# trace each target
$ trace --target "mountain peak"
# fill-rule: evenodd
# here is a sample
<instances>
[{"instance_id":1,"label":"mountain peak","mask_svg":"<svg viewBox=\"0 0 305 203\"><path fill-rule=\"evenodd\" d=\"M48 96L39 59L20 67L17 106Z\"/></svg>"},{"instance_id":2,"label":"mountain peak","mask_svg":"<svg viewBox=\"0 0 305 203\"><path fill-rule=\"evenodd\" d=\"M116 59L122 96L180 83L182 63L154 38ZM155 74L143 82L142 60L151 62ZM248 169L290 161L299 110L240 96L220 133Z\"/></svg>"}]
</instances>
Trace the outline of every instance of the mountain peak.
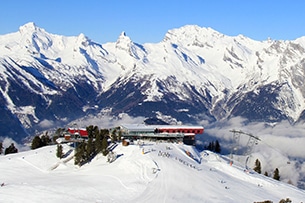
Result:
<instances>
[{"instance_id":1,"label":"mountain peak","mask_svg":"<svg viewBox=\"0 0 305 203\"><path fill-rule=\"evenodd\" d=\"M90 40L89 39L85 34L81 33L77 36L78 41L83 42Z\"/></svg>"},{"instance_id":2,"label":"mountain peak","mask_svg":"<svg viewBox=\"0 0 305 203\"><path fill-rule=\"evenodd\" d=\"M81 33L77 36L77 46L82 46L86 47L90 44L90 40L85 34Z\"/></svg>"},{"instance_id":3,"label":"mountain peak","mask_svg":"<svg viewBox=\"0 0 305 203\"><path fill-rule=\"evenodd\" d=\"M125 31L123 31L120 35L117 41L117 42L122 41L126 41L131 42L131 39L127 36Z\"/></svg>"},{"instance_id":4,"label":"mountain peak","mask_svg":"<svg viewBox=\"0 0 305 203\"><path fill-rule=\"evenodd\" d=\"M131 47L132 41L129 37L128 37L124 31L120 34L120 35L116 43L116 48L118 48L124 50L129 50L130 45Z\"/></svg>"},{"instance_id":5,"label":"mountain peak","mask_svg":"<svg viewBox=\"0 0 305 203\"><path fill-rule=\"evenodd\" d=\"M124 30L120 35L120 37L126 37L126 34Z\"/></svg>"},{"instance_id":6,"label":"mountain peak","mask_svg":"<svg viewBox=\"0 0 305 203\"><path fill-rule=\"evenodd\" d=\"M36 26L37 25L33 22L31 22L24 24L25 25L19 27L19 30L21 33L32 32L39 30L40 30L40 28Z\"/></svg>"},{"instance_id":7,"label":"mountain peak","mask_svg":"<svg viewBox=\"0 0 305 203\"><path fill-rule=\"evenodd\" d=\"M219 38L223 36L225 36L211 28L201 27L197 25L185 25L185 26L178 28L173 29L168 31L165 36L163 41L170 41L174 43L180 43L178 42L188 43L186 44L192 43L195 41L207 41L207 39L212 38Z\"/></svg>"}]
</instances>

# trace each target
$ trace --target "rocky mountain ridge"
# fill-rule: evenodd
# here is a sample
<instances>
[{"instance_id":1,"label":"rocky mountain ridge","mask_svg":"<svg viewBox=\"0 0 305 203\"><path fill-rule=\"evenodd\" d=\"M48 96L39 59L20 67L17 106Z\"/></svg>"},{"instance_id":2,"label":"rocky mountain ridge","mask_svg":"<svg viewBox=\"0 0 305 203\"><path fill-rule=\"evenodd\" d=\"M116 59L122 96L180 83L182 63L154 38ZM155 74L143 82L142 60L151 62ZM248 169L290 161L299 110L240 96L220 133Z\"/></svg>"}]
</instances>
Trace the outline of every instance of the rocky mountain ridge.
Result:
<instances>
[{"instance_id":1,"label":"rocky mountain ridge","mask_svg":"<svg viewBox=\"0 0 305 203\"><path fill-rule=\"evenodd\" d=\"M305 37L290 41L280 41L276 40L256 41L241 35L235 36L227 36L209 28L204 28L194 25L189 25L168 31L160 43L135 44L123 31L116 42L110 42L102 45L94 42L84 35L68 37L49 33L33 23L27 23L19 28L18 32L0 36L0 95L1 129L0 136L16 137L20 140L29 133L89 115L94 115L106 111L111 115L126 113L131 116L156 117L169 117L181 123L195 123L204 119L212 122L236 116L241 116L256 121L275 122L288 119L292 123L304 120L305 98L304 78L305 72Z\"/></svg>"}]
</instances>

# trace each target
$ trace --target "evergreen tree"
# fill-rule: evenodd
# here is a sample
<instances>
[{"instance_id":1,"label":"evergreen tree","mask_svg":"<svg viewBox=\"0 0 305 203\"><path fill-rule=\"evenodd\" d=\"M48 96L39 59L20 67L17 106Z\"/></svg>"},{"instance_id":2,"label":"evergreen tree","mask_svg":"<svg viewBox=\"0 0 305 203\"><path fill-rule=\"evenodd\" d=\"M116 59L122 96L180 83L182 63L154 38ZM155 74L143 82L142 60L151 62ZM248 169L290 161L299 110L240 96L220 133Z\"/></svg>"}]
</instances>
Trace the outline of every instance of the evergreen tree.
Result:
<instances>
[{"instance_id":1,"label":"evergreen tree","mask_svg":"<svg viewBox=\"0 0 305 203\"><path fill-rule=\"evenodd\" d=\"M210 151L214 151L215 148L214 141L213 141L209 143L209 149Z\"/></svg>"},{"instance_id":2,"label":"evergreen tree","mask_svg":"<svg viewBox=\"0 0 305 203\"><path fill-rule=\"evenodd\" d=\"M89 158L87 148L88 144L84 141L83 140L81 147L82 148L81 151L83 152L81 158L81 165L82 165L88 162L88 156Z\"/></svg>"},{"instance_id":3,"label":"evergreen tree","mask_svg":"<svg viewBox=\"0 0 305 203\"><path fill-rule=\"evenodd\" d=\"M99 153L102 152L102 140L101 133L98 133L94 143L95 147L95 151L97 155Z\"/></svg>"},{"instance_id":4,"label":"evergreen tree","mask_svg":"<svg viewBox=\"0 0 305 203\"><path fill-rule=\"evenodd\" d=\"M100 133L99 129L96 125L93 129L93 138L96 138Z\"/></svg>"},{"instance_id":5,"label":"evergreen tree","mask_svg":"<svg viewBox=\"0 0 305 203\"><path fill-rule=\"evenodd\" d=\"M0 143L0 154L4 153L3 152L3 145L1 141Z\"/></svg>"},{"instance_id":6,"label":"evergreen tree","mask_svg":"<svg viewBox=\"0 0 305 203\"><path fill-rule=\"evenodd\" d=\"M269 176L268 172L266 170L264 174L265 176Z\"/></svg>"},{"instance_id":7,"label":"evergreen tree","mask_svg":"<svg viewBox=\"0 0 305 203\"><path fill-rule=\"evenodd\" d=\"M87 147L87 151L86 149L87 153L87 161L90 161L93 157L95 154L95 148L93 140L93 138L89 138L88 140Z\"/></svg>"},{"instance_id":8,"label":"evergreen tree","mask_svg":"<svg viewBox=\"0 0 305 203\"><path fill-rule=\"evenodd\" d=\"M102 139L105 137L109 136L109 130L107 129L102 129L101 128L100 133Z\"/></svg>"},{"instance_id":9,"label":"evergreen tree","mask_svg":"<svg viewBox=\"0 0 305 203\"><path fill-rule=\"evenodd\" d=\"M214 151L214 142L209 142L209 145L204 147L206 148L205 149L212 151Z\"/></svg>"},{"instance_id":10,"label":"evergreen tree","mask_svg":"<svg viewBox=\"0 0 305 203\"><path fill-rule=\"evenodd\" d=\"M221 152L221 148L218 140L216 140L215 143L214 147L215 146L214 152L215 151L216 153L220 153Z\"/></svg>"},{"instance_id":11,"label":"evergreen tree","mask_svg":"<svg viewBox=\"0 0 305 203\"><path fill-rule=\"evenodd\" d=\"M61 159L63 156L63 149L62 145L58 144L57 147L57 151L56 156Z\"/></svg>"},{"instance_id":12,"label":"evergreen tree","mask_svg":"<svg viewBox=\"0 0 305 203\"><path fill-rule=\"evenodd\" d=\"M58 128L55 133L56 136L61 137L62 137L64 132L66 131L65 128Z\"/></svg>"},{"instance_id":13,"label":"evergreen tree","mask_svg":"<svg viewBox=\"0 0 305 203\"><path fill-rule=\"evenodd\" d=\"M213 152L220 153L221 151L221 147L218 140L217 140L214 142L215 141L209 142L209 145L204 147L206 148L205 149L209 150Z\"/></svg>"},{"instance_id":14,"label":"evergreen tree","mask_svg":"<svg viewBox=\"0 0 305 203\"><path fill-rule=\"evenodd\" d=\"M114 129L111 134L111 140L114 144L118 139L117 136L118 138L117 134L117 130L115 129Z\"/></svg>"},{"instance_id":15,"label":"evergreen tree","mask_svg":"<svg viewBox=\"0 0 305 203\"><path fill-rule=\"evenodd\" d=\"M18 150L14 145L12 142L11 145L7 148L5 150L5 155L13 153L17 153L18 151Z\"/></svg>"},{"instance_id":16,"label":"evergreen tree","mask_svg":"<svg viewBox=\"0 0 305 203\"><path fill-rule=\"evenodd\" d=\"M79 165L80 166L82 154L80 145L77 145L75 149L74 159L74 163L75 165Z\"/></svg>"},{"instance_id":17,"label":"evergreen tree","mask_svg":"<svg viewBox=\"0 0 305 203\"><path fill-rule=\"evenodd\" d=\"M280 180L280 177L278 168L277 167L274 171L273 178L274 179L276 180Z\"/></svg>"},{"instance_id":18,"label":"evergreen tree","mask_svg":"<svg viewBox=\"0 0 305 203\"><path fill-rule=\"evenodd\" d=\"M280 200L280 202L278 203L291 203L293 201L288 198L287 197L285 201L285 199Z\"/></svg>"},{"instance_id":19,"label":"evergreen tree","mask_svg":"<svg viewBox=\"0 0 305 203\"><path fill-rule=\"evenodd\" d=\"M255 167L252 169L255 171L260 174L261 174L261 164L259 160L257 158L255 162Z\"/></svg>"},{"instance_id":20,"label":"evergreen tree","mask_svg":"<svg viewBox=\"0 0 305 203\"><path fill-rule=\"evenodd\" d=\"M47 134L47 132L45 135L41 136L41 142L42 146L40 147L47 146L50 142L51 144L51 139L50 138Z\"/></svg>"},{"instance_id":21,"label":"evergreen tree","mask_svg":"<svg viewBox=\"0 0 305 203\"><path fill-rule=\"evenodd\" d=\"M88 138L93 138L93 127L94 129L93 125L89 125L91 126L86 127L86 130L88 134Z\"/></svg>"},{"instance_id":22,"label":"evergreen tree","mask_svg":"<svg viewBox=\"0 0 305 203\"><path fill-rule=\"evenodd\" d=\"M86 144L84 141L83 142L78 144L75 150L75 157L74 161L75 165L79 165L79 166L83 165L86 161L87 162Z\"/></svg>"},{"instance_id":23,"label":"evergreen tree","mask_svg":"<svg viewBox=\"0 0 305 203\"><path fill-rule=\"evenodd\" d=\"M120 142L122 138L122 132L123 131L119 130L118 135L118 141Z\"/></svg>"},{"instance_id":24,"label":"evergreen tree","mask_svg":"<svg viewBox=\"0 0 305 203\"><path fill-rule=\"evenodd\" d=\"M96 138L99 133L99 130L97 126L96 126L91 125L86 128L86 129L88 133L88 138Z\"/></svg>"},{"instance_id":25,"label":"evergreen tree","mask_svg":"<svg viewBox=\"0 0 305 203\"><path fill-rule=\"evenodd\" d=\"M56 140L60 137L58 135L54 134L52 138L52 143L57 143Z\"/></svg>"},{"instance_id":26,"label":"evergreen tree","mask_svg":"<svg viewBox=\"0 0 305 203\"><path fill-rule=\"evenodd\" d=\"M104 137L102 141L102 152L105 157L108 153L109 152L107 148L108 148L108 142L106 137Z\"/></svg>"},{"instance_id":27,"label":"evergreen tree","mask_svg":"<svg viewBox=\"0 0 305 203\"><path fill-rule=\"evenodd\" d=\"M33 140L32 139L31 149L36 149L42 147L43 145L41 138L39 136L35 136Z\"/></svg>"}]
</instances>

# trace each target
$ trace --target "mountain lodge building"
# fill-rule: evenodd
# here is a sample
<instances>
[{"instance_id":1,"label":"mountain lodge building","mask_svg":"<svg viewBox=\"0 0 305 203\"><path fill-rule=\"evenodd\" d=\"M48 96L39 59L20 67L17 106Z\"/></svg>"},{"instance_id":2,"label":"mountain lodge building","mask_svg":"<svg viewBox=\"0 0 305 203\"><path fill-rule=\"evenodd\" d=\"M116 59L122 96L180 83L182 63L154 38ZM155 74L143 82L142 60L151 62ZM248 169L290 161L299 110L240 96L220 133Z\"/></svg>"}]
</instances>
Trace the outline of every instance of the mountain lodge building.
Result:
<instances>
[{"instance_id":1,"label":"mountain lodge building","mask_svg":"<svg viewBox=\"0 0 305 203\"><path fill-rule=\"evenodd\" d=\"M140 139L163 140L174 141L180 141L186 144L191 145L195 145L195 136L199 134L203 134L204 130L203 126L198 126L176 125L156 125L134 124L125 124L118 127L121 134L122 138L127 139L133 140ZM78 139L79 138L84 139L88 139L88 133L86 128L68 128L68 134L65 135L65 140L70 140L70 138Z\"/></svg>"},{"instance_id":2,"label":"mountain lodge building","mask_svg":"<svg viewBox=\"0 0 305 203\"><path fill-rule=\"evenodd\" d=\"M190 145L194 145L195 143L195 138L196 134L201 134L204 132L204 128L202 126L198 126L176 125L155 125L133 124L125 124L120 126L120 129L124 138L133 139L139 139L143 138L157 140L171 140L182 141L186 144Z\"/></svg>"}]
</instances>

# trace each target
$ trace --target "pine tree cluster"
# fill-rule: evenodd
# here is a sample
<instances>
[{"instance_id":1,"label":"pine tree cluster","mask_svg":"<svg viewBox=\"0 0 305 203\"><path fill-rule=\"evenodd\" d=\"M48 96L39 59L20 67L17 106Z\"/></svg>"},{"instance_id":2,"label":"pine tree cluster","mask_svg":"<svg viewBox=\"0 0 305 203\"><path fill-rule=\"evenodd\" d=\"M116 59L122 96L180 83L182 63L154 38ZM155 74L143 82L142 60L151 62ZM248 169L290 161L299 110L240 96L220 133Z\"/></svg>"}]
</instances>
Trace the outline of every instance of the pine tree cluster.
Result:
<instances>
[{"instance_id":1,"label":"pine tree cluster","mask_svg":"<svg viewBox=\"0 0 305 203\"><path fill-rule=\"evenodd\" d=\"M0 143L0 154L4 153L3 152L3 145L1 141Z\"/></svg>"},{"instance_id":2,"label":"pine tree cluster","mask_svg":"<svg viewBox=\"0 0 305 203\"><path fill-rule=\"evenodd\" d=\"M5 150L5 154L4 152L5 155L13 153L17 153L18 151L18 150L14 145L12 142L11 145L7 148Z\"/></svg>"},{"instance_id":3,"label":"pine tree cluster","mask_svg":"<svg viewBox=\"0 0 305 203\"><path fill-rule=\"evenodd\" d=\"M274 171L273 175L273 179L278 180L280 180L279 170L277 167Z\"/></svg>"},{"instance_id":4,"label":"pine tree cluster","mask_svg":"<svg viewBox=\"0 0 305 203\"><path fill-rule=\"evenodd\" d=\"M288 198L287 198L285 199L280 200L280 202L278 203L291 203L293 201Z\"/></svg>"},{"instance_id":5,"label":"pine tree cluster","mask_svg":"<svg viewBox=\"0 0 305 203\"><path fill-rule=\"evenodd\" d=\"M285 199L283 199L278 202L281 203L290 203L293 201L288 198ZM274 203L270 200L265 200L267 201L253 202L256 203Z\"/></svg>"},{"instance_id":6,"label":"pine tree cluster","mask_svg":"<svg viewBox=\"0 0 305 203\"><path fill-rule=\"evenodd\" d=\"M32 139L31 149L35 149L40 148L44 146L46 146L51 143L51 139L50 138L47 134L46 132L46 134L40 137L41 136L35 136L33 140Z\"/></svg>"},{"instance_id":7,"label":"pine tree cluster","mask_svg":"<svg viewBox=\"0 0 305 203\"><path fill-rule=\"evenodd\" d=\"M255 171L260 174L261 174L262 170L261 172L261 162L257 159L256 159L254 168L252 169ZM279 170L280 169L276 168L273 173L273 179L278 180L280 180ZM268 176L268 172L266 170L264 174L266 176Z\"/></svg>"},{"instance_id":8,"label":"pine tree cluster","mask_svg":"<svg viewBox=\"0 0 305 203\"><path fill-rule=\"evenodd\" d=\"M205 146L205 149L208 150L218 153L222 152L221 151L221 147L218 140L210 142L208 146Z\"/></svg>"},{"instance_id":9,"label":"pine tree cluster","mask_svg":"<svg viewBox=\"0 0 305 203\"><path fill-rule=\"evenodd\" d=\"M88 140L87 141L83 140L82 142L78 143L75 149L75 157L74 161L75 165L77 165L81 166L86 163L90 162L98 153L102 153L105 157L109 152L107 148L108 148L108 144L109 130L107 129L103 129L99 130L97 126L92 126L87 127L88 136Z\"/></svg>"},{"instance_id":10,"label":"pine tree cluster","mask_svg":"<svg viewBox=\"0 0 305 203\"><path fill-rule=\"evenodd\" d=\"M58 144L57 147L57 151L56 156L61 159L63 156L63 148L61 144Z\"/></svg>"}]
</instances>

